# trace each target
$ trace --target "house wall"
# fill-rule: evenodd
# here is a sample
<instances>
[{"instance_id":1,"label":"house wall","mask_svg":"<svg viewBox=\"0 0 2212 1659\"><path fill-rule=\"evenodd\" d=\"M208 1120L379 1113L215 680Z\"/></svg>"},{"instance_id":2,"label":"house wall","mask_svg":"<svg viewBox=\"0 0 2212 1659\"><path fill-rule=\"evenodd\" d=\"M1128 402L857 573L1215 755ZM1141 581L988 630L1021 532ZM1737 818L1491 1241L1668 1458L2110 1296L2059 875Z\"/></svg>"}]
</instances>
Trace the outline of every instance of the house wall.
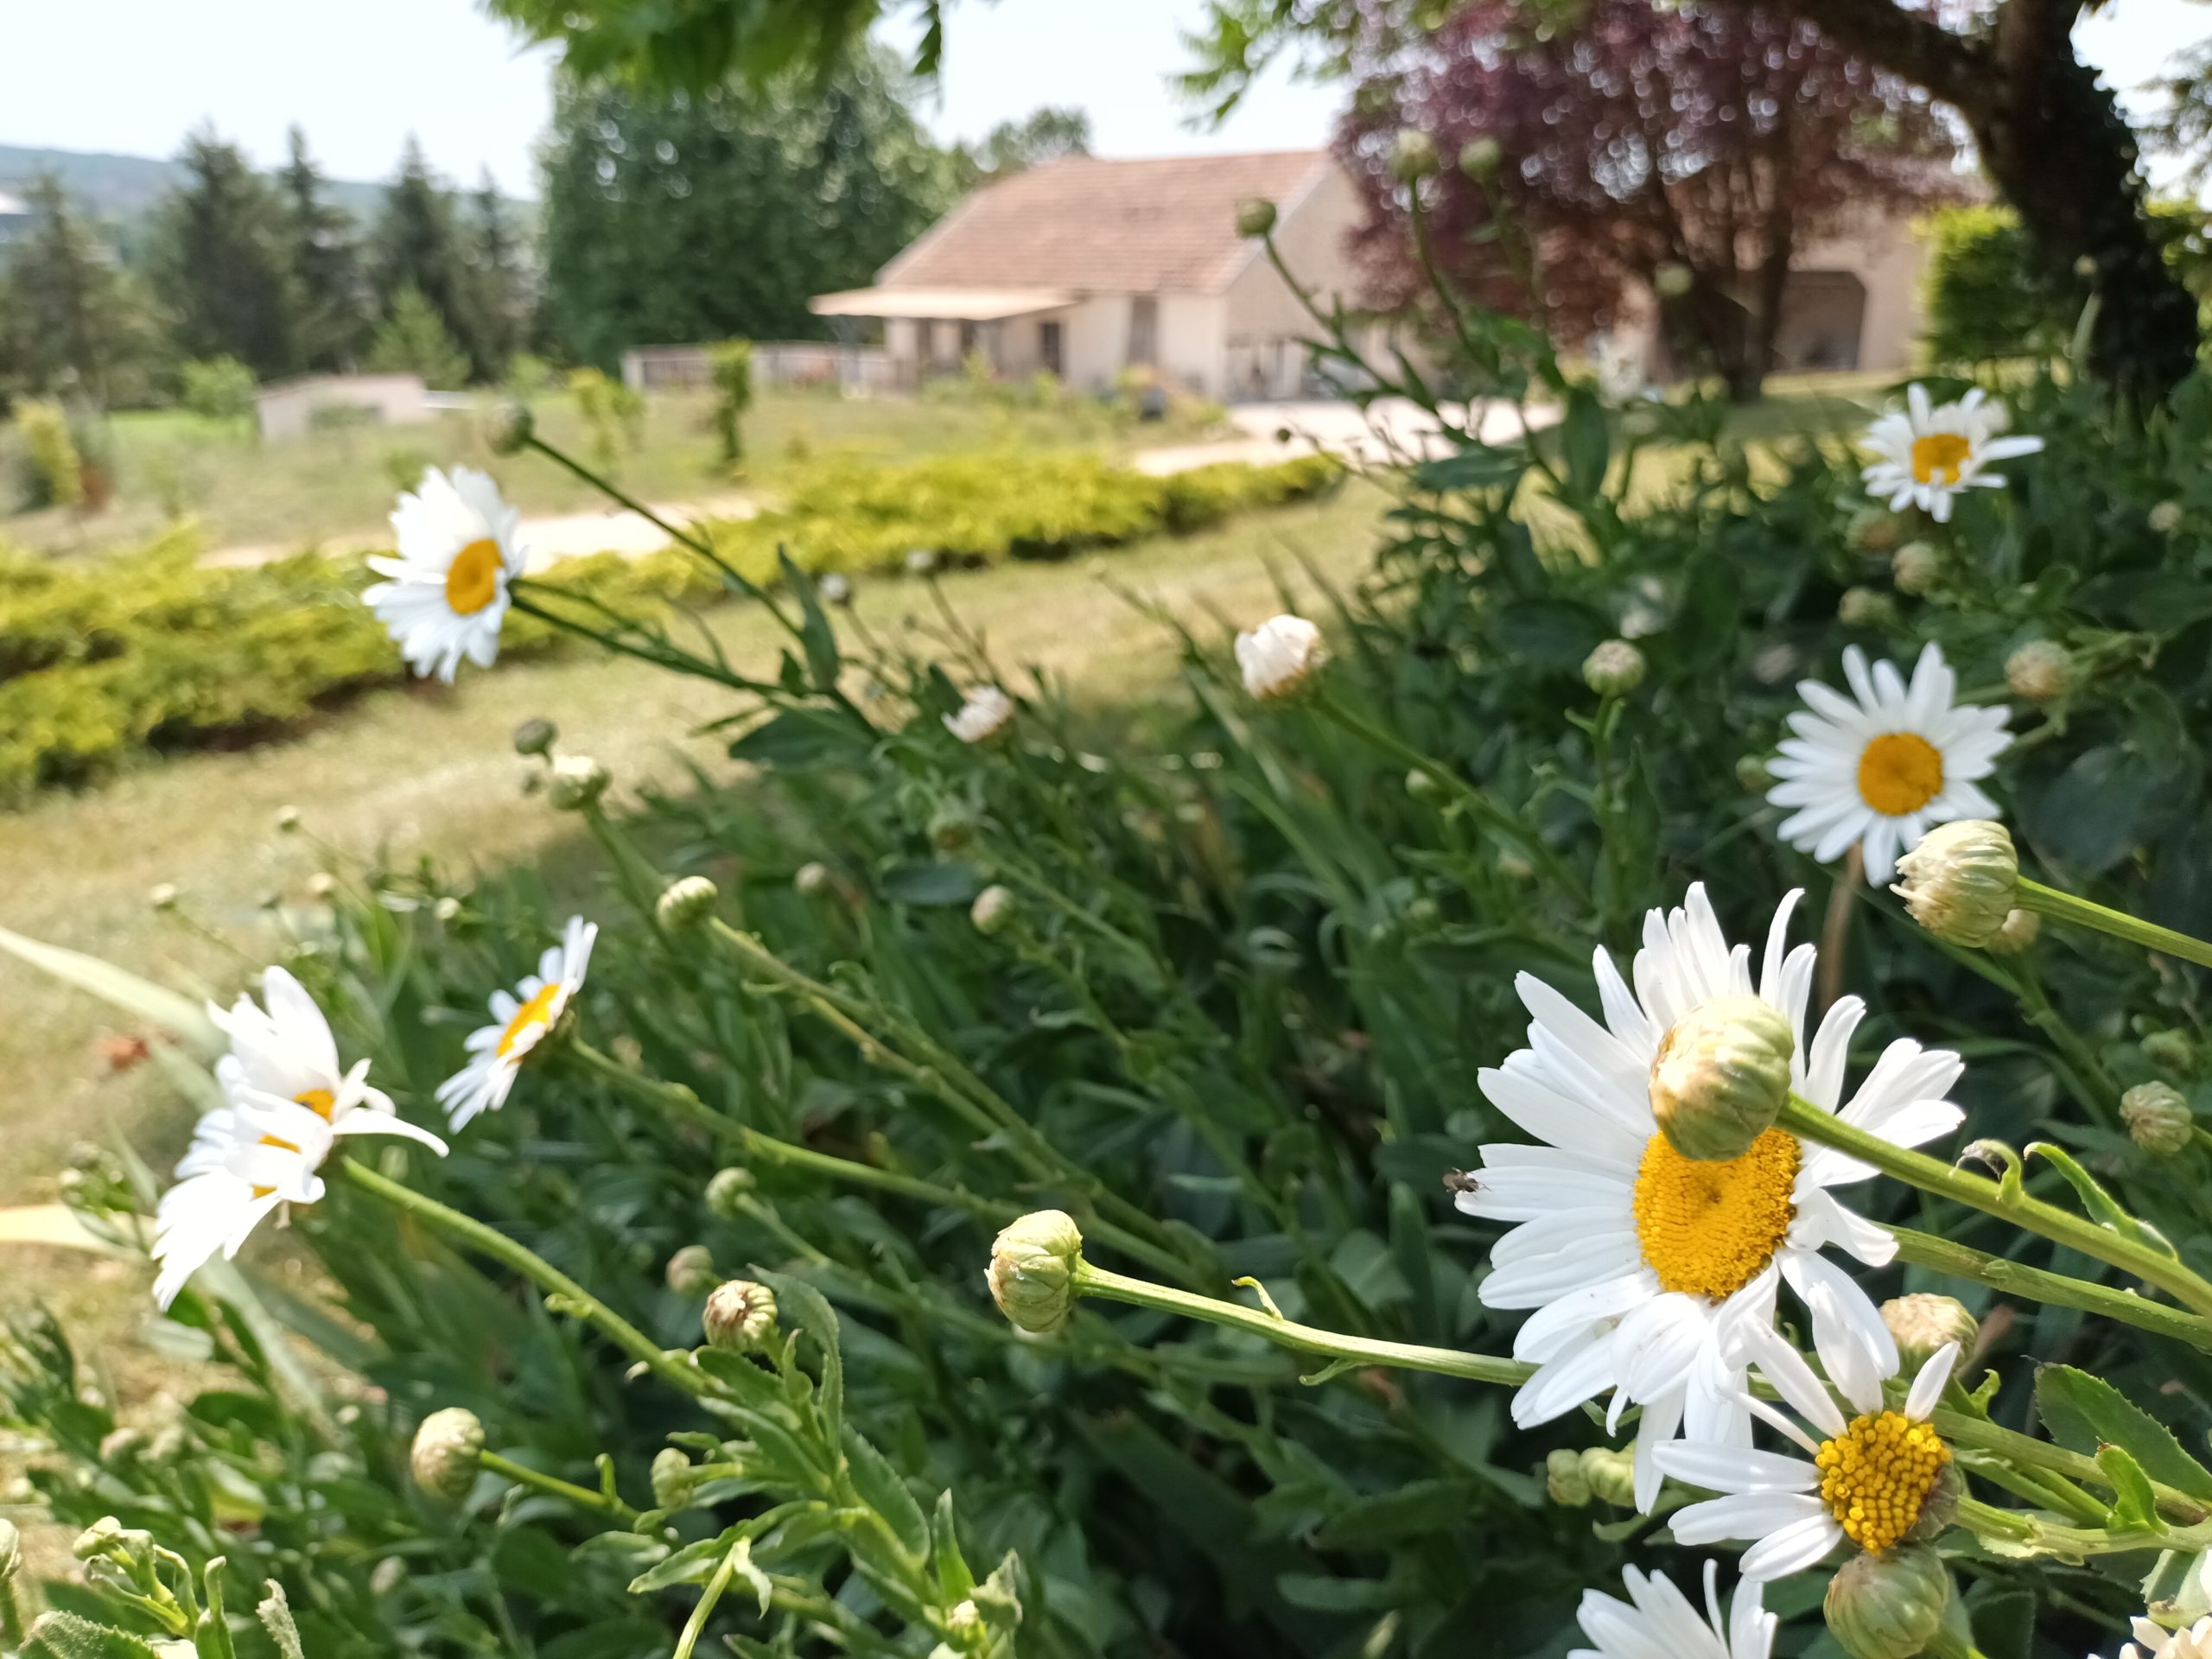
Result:
<instances>
[{"instance_id":1,"label":"house wall","mask_svg":"<svg viewBox=\"0 0 2212 1659\"><path fill-rule=\"evenodd\" d=\"M378 424L414 424L429 420L434 411L422 378L413 375L366 375L321 377L268 387L256 396L257 429L264 441L300 437L312 429L318 411L337 410L357 410L359 417Z\"/></svg>"},{"instance_id":2,"label":"house wall","mask_svg":"<svg viewBox=\"0 0 2212 1659\"><path fill-rule=\"evenodd\" d=\"M1302 343L1314 334L1314 324L1295 296L1255 242L1247 264L1228 287L1223 302L1224 387L1214 395L1232 397L1287 397L1300 396L1307 385L1307 354ZM1275 244L1292 273L1325 310L1334 299L1355 306L1363 288L1346 242L1363 212L1357 189L1348 174L1332 166L1301 199L1279 203Z\"/></svg>"}]
</instances>

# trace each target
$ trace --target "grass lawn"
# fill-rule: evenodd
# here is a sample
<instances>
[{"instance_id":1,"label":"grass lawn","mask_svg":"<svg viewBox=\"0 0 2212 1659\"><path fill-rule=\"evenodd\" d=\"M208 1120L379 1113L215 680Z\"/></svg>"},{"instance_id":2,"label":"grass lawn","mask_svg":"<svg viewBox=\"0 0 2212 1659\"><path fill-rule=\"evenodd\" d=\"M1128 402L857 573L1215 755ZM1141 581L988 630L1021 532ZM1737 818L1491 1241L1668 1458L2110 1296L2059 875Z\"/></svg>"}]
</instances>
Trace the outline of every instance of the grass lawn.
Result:
<instances>
[{"instance_id":1,"label":"grass lawn","mask_svg":"<svg viewBox=\"0 0 2212 1659\"><path fill-rule=\"evenodd\" d=\"M675 771L685 750L726 773L718 744L685 735L721 710L710 690L639 665L582 654L465 674L457 690L419 687L372 693L296 741L239 753L197 753L155 762L86 794L54 794L0 821L0 868L20 874L0 895L0 925L228 997L270 956L284 914L261 907L265 894L304 906L314 874L384 849L489 868L550 853L575 823L518 792L527 766L510 751L508 734L520 720L543 715L558 723L564 747L599 757L624 789ZM100 1059L99 1039L121 1027L102 1007L0 957L0 1204L40 1201L69 1143L146 1129L177 1134L180 1107L147 1070L113 1077ZM944 589L1005 664L1036 665L1102 705L1143 696L1173 671L1173 643L1132 608L1099 592L1090 563L1008 564L947 577ZM1346 582L1368 568L1385 497L1356 482L1327 501L1247 518L1215 533L1138 543L1102 559L1114 576L1202 626L1208 614L1247 620L1279 609L1266 562L1304 556ZM916 584L862 583L859 612L874 631L897 633L926 603ZM734 663L759 666L772 660L772 629L756 612L731 607L713 622ZM181 890L176 914L154 913L145 895L163 881ZM301 809L308 835L278 835L275 815L287 804Z\"/></svg>"},{"instance_id":2,"label":"grass lawn","mask_svg":"<svg viewBox=\"0 0 2212 1659\"><path fill-rule=\"evenodd\" d=\"M245 423L213 423L180 410L120 413L108 423L118 497L105 512L83 520L59 510L0 517L0 542L66 554L143 541L181 517L199 519L211 548L267 547L281 551L373 535L383 528L396 491L414 486L427 466L466 463L491 472L531 516L601 508L604 498L542 456L493 457L482 446L473 415L454 411L420 426L337 429L264 446ZM773 489L797 465L831 451L889 461L1008 445L1037 448L1085 447L1118 452L1202 438L1205 429L1174 421L1139 423L1090 400L1072 399L1052 410L1002 407L958 393L942 399L844 399L831 394L764 389L745 425L747 461L734 477L723 465L706 422L709 401L702 394L652 397L637 451L619 455L613 474L623 488L649 502L678 504ZM591 462L592 437L569 397L551 394L537 404L541 433L556 446ZM13 483L8 435L0 431L0 507Z\"/></svg>"}]
</instances>

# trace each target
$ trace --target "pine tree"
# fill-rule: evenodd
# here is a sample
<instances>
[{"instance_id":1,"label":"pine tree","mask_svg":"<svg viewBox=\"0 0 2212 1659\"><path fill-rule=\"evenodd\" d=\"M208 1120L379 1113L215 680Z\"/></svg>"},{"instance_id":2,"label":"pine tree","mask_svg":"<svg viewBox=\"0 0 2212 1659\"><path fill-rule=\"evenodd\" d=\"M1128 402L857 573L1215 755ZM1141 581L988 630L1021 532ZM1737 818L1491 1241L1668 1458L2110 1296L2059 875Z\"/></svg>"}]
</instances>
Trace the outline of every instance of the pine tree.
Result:
<instances>
[{"instance_id":1,"label":"pine tree","mask_svg":"<svg viewBox=\"0 0 2212 1659\"><path fill-rule=\"evenodd\" d=\"M189 137L180 159L189 178L161 205L152 259L159 291L172 317L172 335L178 352L187 359L236 358L263 380L292 372L299 366L300 291L295 283L283 206L276 190L253 169L241 151L206 130Z\"/></svg>"},{"instance_id":2,"label":"pine tree","mask_svg":"<svg viewBox=\"0 0 2212 1659\"><path fill-rule=\"evenodd\" d=\"M153 334L144 302L133 283L120 272L110 251L51 175L40 175L28 189L33 227L14 245L0 276L0 395L78 392L106 405L140 378L153 353Z\"/></svg>"},{"instance_id":3,"label":"pine tree","mask_svg":"<svg viewBox=\"0 0 2212 1659\"><path fill-rule=\"evenodd\" d=\"M411 372L420 375L427 386L435 389L459 389L469 378L470 359L453 337L433 305L417 289L402 287L392 297L385 321L378 327L366 359L367 368L380 372Z\"/></svg>"},{"instance_id":4,"label":"pine tree","mask_svg":"<svg viewBox=\"0 0 2212 1659\"><path fill-rule=\"evenodd\" d=\"M394 319L400 294L410 289L434 312L443 331L467 348L474 334L467 306L467 270L450 195L430 168L416 138L409 137L397 175L387 189L371 239L371 261L374 287L385 320Z\"/></svg>"},{"instance_id":5,"label":"pine tree","mask_svg":"<svg viewBox=\"0 0 2212 1659\"><path fill-rule=\"evenodd\" d=\"M467 311L468 330L464 337L479 379L493 381L501 378L512 357L524 344L529 302L529 283L521 247L507 221L506 207L487 168L471 201L474 213L468 257Z\"/></svg>"},{"instance_id":6,"label":"pine tree","mask_svg":"<svg viewBox=\"0 0 2212 1659\"><path fill-rule=\"evenodd\" d=\"M298 296L297 346L302 367L328 372L344 368L355 359L367 331L367 310L356 225L351 215L326 199L326 180L309 156L302 131L296 125L289 134L289 162L278 176L289 256Z\"/></svg>"}]
</instances>

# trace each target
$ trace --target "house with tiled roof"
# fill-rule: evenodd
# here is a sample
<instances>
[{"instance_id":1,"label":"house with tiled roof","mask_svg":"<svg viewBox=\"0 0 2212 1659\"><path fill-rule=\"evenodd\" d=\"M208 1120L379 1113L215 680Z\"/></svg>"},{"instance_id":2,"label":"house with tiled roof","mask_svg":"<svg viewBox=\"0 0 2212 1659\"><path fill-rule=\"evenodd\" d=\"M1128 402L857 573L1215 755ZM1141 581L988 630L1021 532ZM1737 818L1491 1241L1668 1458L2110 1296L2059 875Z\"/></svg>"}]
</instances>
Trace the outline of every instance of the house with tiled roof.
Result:
<instances>
[{"instance_id":1,"label":"house with tiled roof","mask_svg":"<svg viewBox=\"0 0 2212 1659\"><path fill-rule=\"evenodd\" d=\"M1133 369L1213 398L1292 397L1314 390L1303 340L1315 332L1294 295L1236 220L1243 204L1265 200L1276 207L1276 241L1290 267L1325 308L1336 298L1356 304L1355 273L1344 245L1362 208L1352 183L1326 150L1136 160L1070 156L979 188L882 269L874 287L817 296L810 308L826 317L880 320L886 348L904 380L956 371L977 353L997 373L1012 378L1048 371L1078 389L1103 389Z\"/></svg>"}]
</instances>

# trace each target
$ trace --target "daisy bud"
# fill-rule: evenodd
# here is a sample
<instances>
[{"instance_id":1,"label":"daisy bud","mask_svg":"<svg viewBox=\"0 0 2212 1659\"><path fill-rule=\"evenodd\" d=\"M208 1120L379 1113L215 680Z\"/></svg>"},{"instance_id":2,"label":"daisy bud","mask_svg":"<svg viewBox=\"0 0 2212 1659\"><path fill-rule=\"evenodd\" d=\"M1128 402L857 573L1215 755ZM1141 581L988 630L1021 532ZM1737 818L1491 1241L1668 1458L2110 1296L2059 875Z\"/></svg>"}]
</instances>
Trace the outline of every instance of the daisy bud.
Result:
<instances>
[{"instance_id":1,"label":"daisy bud","mask_svg":"<svg viewBox=\"0 0 2212 1659\"><path fill-rule=\"evenodd\" d=\"M2097 261L2094 256L2086 253L2076 257L2073 269L2077 277L2084 281L2094 281L2097 276L2099 269Z\"/></svg>"},{"instance_id":2,"label":"daisy bud","mask_svg":"<svg viewBox=\"0 0 2212 1659\"><path fill-rule=\"evenodd\" d=\"M2122 1094L2120 1115L2129 1135L2138 1147L2157 1156L2172 1156L2185 1149L2192 1139L2195 1118L2186 1100L2177 1090L2164 1082L2153 1081L2135 1085Z\"/></svg>"},{"instance_id":3,"label":"daisy bud","mask_svg":"<svg viewBox=\"0 0 2212 1659\"><path fill-rule=\"evenodd\" d=\"M2007 686L2017 696L2029 702L2045 702L2062 698L2072 687L2075 677L2074 661L2064 647L2051 640L2037 639L2024 643L2007 657L2005 671Z\"/></svg>"},{"instance_id":4,"label":"daisy bud","mask_svg":"<svg viewBox=\"0 0 2212 1659\"><path fill-rule=\"evenodd\" d=\"M1824 1603L1827 1628L1850 1659L1916 1659L1941 1631L1952 1592L1948 1575L1934 1548L1913 1543L1878 1554L1861 1553L1848 1560L1830 1582Z\"/></svg>"},{"instance_id":5,"label":"daisy bud","mask_svg":"<svg viewBox=\"0 0 2212 1659\"><path fill-rule=\"evenodd\" d=\"M541 717L524 721L516 728L512 736L512 745L518 754L532 757L548 755L557 738L557 730L554 723Z\"/></svg>"},{"instance_id":6,"label":"daisy bud","mask_svg":"<svg viewBox=\"0 0 2212 1659\"><path fill-rule=\"evenodd\" d=\"M978 932L988 937L1001 932L1019 914L1019 904L1014 894L1003 886L995 884L985 888L974 901L969 912L971 924Z\"/></svg>"},{"instance_id":7,"label":"daisy bud","mask_svg":"<svg viewBox=\"0 0 2212 1659\"><path fill-rule=\"evenodd\" d=\"M1503 160L1503 149L1496 138L1484 137L1473 139L1464 145L1459 152L1459 165L1462 173L1471 179L1487 179L1497 172Z\"/></svg>"},{"instance_id":8,"label":"daisy bud","mask_svg":"<svg viewBox=\"0 0 2212 1659\"><path fill-rule=\"evenodd\" d=\"M1307 620L1285 613L1270 619L1254 630L1236 635L1234 653L1248 694L1268 702L1288 696L1300 690L1325 658L1319 628Z\"/></svg>"},{"instance_id":9,"label":"daisy bud","mask_svg":"<svg viewBox=\"0 0 2212 1659\"><path fill-rule=\"evenodd\" d=\"M449 1502L457 1502L467 1496L474 1484L486 1442L481 1421L470 1410L456 1407L440 1409L426 1417L418 1427L410 1452L410 1470L416 1484L428 1495Z\"/></svg>"},{"instance_id":10,"label":"daisy bud","mask_svg":"<svg viewBox=\"0 0 2212 1659\"><path fill-rule=\"evenodd\" d=\"M1669 262L1659 266L1654 275L1653 288L1662 300L1676 300L1688 296L1694 285L1694 274L1688 266L1679 262Z\"/></svg>"},{"instance_id":11,"label":"daisy bud","mask_svg":"<svg viewBox=\"0 0 2212 1659\"><path fill-rule=\"evenodd\" d=\"M2151 509L2148 517L2149 528L2156 534L2171 536L2180 525L2184 512L2181 505L2177 500L2167 500L2158 504Z\"/></svg>"},{"instance_id":12,"label":"daisy bud","mask_svg":"<svg viewBox=\"0 0 2212 1659\"><path fill-rule=\"evenodd\" d=\"M963 1641L975 1636L982 1627L982 1614L972 1599L964 1599L948 1611L946 1621L946 1634L956 1641Z\"/></svg>"},{"instance_id":13,"label":"daisy bud","mask_svg":"<svg viewBox=\"0 0 2212 1659\"><path fill-rule=\"evenodd\" d=\"M1942 576L1942 556L1936 549L1926 542L1915 541L1900 547L1892 558L1892 580L1898 591L1913 596L1925 594L1935 587Z\"/></svg>"},{"instance_id":14,"label":"daisy bud","mask_svg":"<svg viewBox=\"0 0 2212 1659\"><path fill-rule=\"evenodd\" d=\"M334 874L327 871L317 873L308 880L308 889L310 897L319 901L328 900L337 890L338 881Z\"/></svg>"},{"instance_id":15,"label":"daisy bud","mask_svg":"<svg viewBox=\"0 0 2212 1659\"><path fill-rule=\"evenodd\" d=\"M296 833L302 825L302 814L296 806L289 804L281 808L276 817L275 824L278 832L283 834Z\"/></svg>"},{"instance_id":16,"label":"daisy bud","mask_svg":"<svg viewBox=\"0 0 2212 1659\"><path fill-rule=\"evenodd\" d=\"M1763 1000L1745 993L1710 998L1676 1022L1661 1040L1650 1069L1649 1100L1657 1124L1676 1152L1695 1161L1727 1161L1739 1157L1773 1124L1789 1092L1795 1040L1788 1018Z\"/></svg>"},{"instance_id":17,"label":"daisy bud","mask_svg":"<svg viewBox=\"0 0 2212 1659\"><path fill-rule=\"evenodd\" d=\"M2033 912L2015 908L2009 912L2001 928L1986 947L1995 955L2020 955L2031 948L2039 934L2040 917Z\"/></svg>"},{"instance_id":18,"label":"daisy bud","mask_svg":"<svg viewBox=\"0 0 2212 1659\"><path fill-rule=\"evenodd\" d=\"M1949 1296L1926 1293L1908 1294L1887 1300L1880 1306L1879 1313L1899 1351L1901 1374L1914 1375L1931 1357L1947 1344L1956 1342L1962 1355L1971 1352L1979 1337L1979 1323L1962 1304Z\"/></svg>"},{"instance_id":19,"label":"daisy bud","mask_svg":"<svg viewBox=\"0 0 2212 1659\"><path fill-rule=\"evenodd\" d=\"M388 1596L397 1592L407 1577L407 1567L404 1559L397 1556L388 1556L378 1562L370 1574L369 1586L374 1594L380 1597Z\"/></svg>"},{"instance_id":20,"label":"daisy bud","mask_svg":"<svg viewBox=\"0 0 2212 1659\"><path fill-rule=\"evenodd\" d=\"M702 1321L708 1345L724 1351L747 1352L761 1349L777 1330L778 1307L773 1293L768 1287L751 1281L734 1280L719 1284L709 1296Z\"/></svg>"},{"instance_id":21,"label":"daisy bud","mask_svg":"<svg viewBox=\"0 0 2212 1659\"><path fill-rule=\"evenodd\" d=\"M1616 1508L1636 1508L1632 1452L1595 1446L1581 1452L1581 1473L1592 1493L1599 1499Z\"/></svg>"},{"instance_id":22,"label":"daisy bud","mask_svg":"<svg viewBox=\"0 0 2212 1659\"><path fill-rule=\"evenodd\" d=\"M906 552L904 561L905 568L908 574L915 575L928 575L936 570L938 564L937 554L932 550L924 548L914 548Z\"/></svg>"},{"instance_id":23,"label":"daisy bud","mask_svg":"<svg viewBox=\"0 0 2212 1659\"><path fill-rule=\"evenodd\" d=\"M2141 1039L2140 1046L2146 1058L2165 1069L2185 1074L2193 1072L2196 1065L2196 1046L2187 1033L2178 1030L2168 1029L2149 1033Z\"/></svg>"},{"instance_id":24,"label":"daisy bud","mask_svg":"<svg viewBox=\"0 0 2212 1659\"><path fill-rule=\"evenodd\" d=\"M2018 889L2018 861L2009 831L1995 821L1967 819L1936 826L1897 861L1902 880L1892 886L1916 921L1944 942L1974 949L1989 944L2006 925Z\"/></svg>"},{"instance_id":25,"label":"daisy bud","mask_svg":"<svg viewBox=\"0 0 2212 1659\"><path fill-rule=\"evenodd\" d=\"M173 911L179 902L179 891L175 884L166 882L156 885L148 892L148 903L154 911L164 912Z\"/></svg>"},{"instance_id":26,"label":"daisy bud","mask_svg":"<svg viewBox=\"0 0 2212 1659\"><path fill-rule=\"evenodd\" d=\"M1897 549L1902 537L1902 528L1895 517L1878 508L1864 508L1852 518L1847 532L1851 540L1860 550L1872 554L1890 554Z\"/></svg>"},{"instance_id":27,"label":"daisy bud","mask_svg":"<svg viewBox=\"0 0 2212 1659\"><path fill-rule=\"evenodd\" d=\"M841 607L849 606L854 596L850 580L841 573L832 572L822 576L817 583L817 594L825 603Z\"/></svg>"},{"instance_id":28,"label":"daisy bud","mask_svg":"<svg viewBox=\"0 0 2212 1659\"><path fill-rule=\"evenodd\" d=\"M948 801L938 807L929 821L926 832L932 846L940 852L951 853L964 849L975 841L977 827L976 817L968 808Z\"/></svg>"},{"instance_id":29,"label":"daisy bud","mask_svg":"<svg viewBox=\"0 0 2212 1659\"><path fill-rule=\"evenodd\" d=\"M1073 1307L1073 1274L1081 1260L1082 1237L1075 1220L1062 1211L1048 1210L1031 1213L1009 1224L996 1236L987 1275L988 1288L1000 1310L1018 1330L1036 1336L1052 1335L1066 1324Z\"/></svg>"},{"instance_id":30,"label":"daisy bud","mask_svg":"<svg viewBox=\"0 0 2212 1659\"><path fill-rule=\"evenodd\" d=\"M1394 138L1389 161L1391 174L1402 183L1411 184L1437 170L1438 156L1433 139L1418 129L1401 129Z\"/></svg>"},{"instance_id":31,"label":"daisy bud","mask_svg":"<svg viewBox=\"0 0 2212 1659\"><path fill-rule=\"evenodd\" d=\"M453 895L445 895L437 899L433 907L433 918L441 924L451 924L461 915L462 906L460 899Z\"/></svg>"},{"instance_id":32,"label":"daisy bud","mask_svg":"<svg viewBox=\"0 0 2212 1659\"><path fill-rule=\"evenodd\" d=\"M650 1465L650 1484L655 1508L665 1511L679 1511L689 1508L700 1483L688 1455L679 1448L667 1446L656 1453Z\"/></svg>"},{"instance_id":33,"label":"daisy bud","mask_svg":"<svg viewBox=\"0 0 2212 1659\"><path fill-rule=\"evenodd\" d=\"M695 1243L680 1248L670 1256L664 1268L664 1280L670 1289L684 1297L704 1296L721 1281L708 1247Z\"/></svg>"},{"instance_id":34,"label":"daisy bud","mask_svg":"<svg viewBox=\"0 0 2212 1659\"><path fill-rule=\"evenodd\" d=\"M1647 670L1645 658L1636 645L1618 639L1604 641L1589 652L1581 667L1582 676L1588 689L1604 697L1623 696L1630 693L1643 681Z\"/></svg>"},{"instance_id":35,"label":"daisy bud","mask_svg":"<svg viewBox=\"0 0 2212 1659\"><path fill-rule=\"evenodd\" d=\"M1853 587L1844 593L1838 605L1838 619L1845 626L1867 628L1884 626L1896 619L1896 607L1890 595L1871 588Z\"/></svg>"},{"instance_id":36,"label":"daisy bud","mask_svg":"<svg viewBox=\"0 0 2212 1659\"><path fill-rule=\"evenodd\" d=\"M485 413L481 429L485 444L495 455L512 456L527 445L534 435L534 416L528 405L517 399L506 398L495 402Z\"/></svg>"},{"instance_id":37,"label":"daisy bud","mask_svg":"<svg viewBox=\"0 0 2212 1659\"><path fill-rule=\"evenodd\" d=\"M715 884L704 876L690 875L672 882L662 893L656 903L656 916L660 926L671 931L684 931L700 924L711 913L719 895Z\"/></svg>"},{"instance_id":38,"label":"daisy bud","mask_svg":"<svg viewBox=\"0 0 2212 1659\"><path fill-rule=\"evenodd\" d=\"M606 767L588 756L565 755L555 760L549 790L549 798L556 810L578 812L596 805L612 781Z\"/></svg>"},{"instance_id":39,"label":"daisy bud","mask_svg":"<svg viewBox=\"0 0 2212 1659\"><path fill-rule=\"evenodd\" d=\"M1433 774L1421 768L1414 768L1408 772L1405 781L1405 787L1408 795L1417 798L1426 798L1437 793L1440 786Z\"/></svg>"},{"instance_id":40,"label":"daisy bud","mask_svg":"<svg viewBox=\"0 0 2212 1659\"><path fill-rule=\"evenodd\" d=\"M1588 1506L1593 1496L1590 1483L1582 1468L1582 1452L1577 1449L1560 1448L1548 1452L1546 1462L1547 1491L1552 1501L1563 1507L1578 1508Z\"/></svg>"},{"instance_id":41,"label":"daisy bud","mask_svg":"<svg viewBox=\"0 0 2212 1659\"><path fill-rule=\"evenodd\" d=\"M1249 238L1265 237L1274 230L1277 218L1277 208L1272 200L1255 198L1242 201L1236 211L1236 226L1239 235Z\"/></svg>"},{"instance_id":42,"label":"daisy bud","mask_svg":"<svg viewBox=\"0 0 2212 1659\"><path fill-rule=\"evenodd\" d=\"M750 1170L732 1166L719 1170L709 1181L705 1191L704 1200L709 1213L722 1220L734 1220L741 1212L739 1202L756 1190L757 1183Z\"/></svg>"}]
</instances>

